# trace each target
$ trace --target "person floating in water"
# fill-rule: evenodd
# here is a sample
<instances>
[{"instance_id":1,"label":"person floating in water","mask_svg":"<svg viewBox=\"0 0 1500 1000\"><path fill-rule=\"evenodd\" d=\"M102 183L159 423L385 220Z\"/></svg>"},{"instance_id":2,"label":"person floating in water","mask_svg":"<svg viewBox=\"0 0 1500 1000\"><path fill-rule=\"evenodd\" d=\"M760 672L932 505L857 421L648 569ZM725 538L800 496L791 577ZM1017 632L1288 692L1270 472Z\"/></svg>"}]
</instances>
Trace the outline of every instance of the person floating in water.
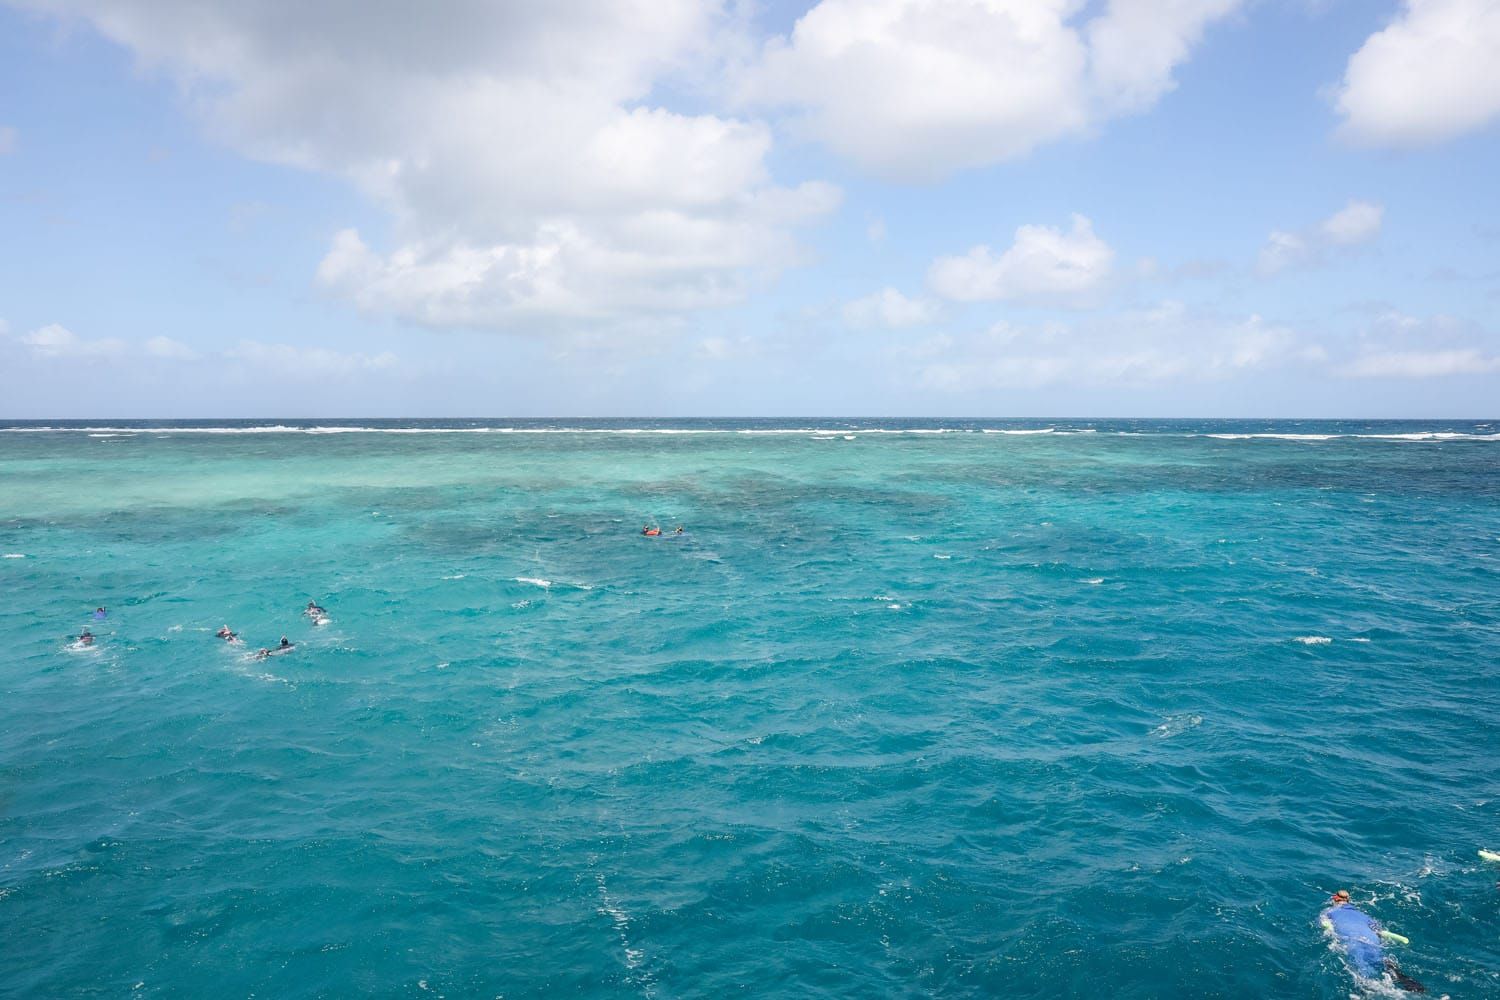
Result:
<instances>
[{"instance_id":1,"label":"person floating in water","mask_svg":"<svg viewBox=\"0 0 1500 1000\"><path fill-rule=\"evenodd\" d=\"M78 645L88 646L94 644L95 638L88 628L84 628L81 633L77 638Z\"/></svg>"},{"instance_id":2,"label":"person floating in water","mask_svg":"<svg viewBox=\"0 0 1500 1000\"><path fill-rule=\"evenodd\" d=\"M674 530L674 534L681 535L685 533L685 529L682 525L678 525Z\"/></svg>"},{"instance_id":3,"label":"person floating in water","mask_svg":"<svg viewBox=\"0 0 1500 1000\"><path fill-rule=\"evenodd\" d=\"M1330 898L1328 907L1320 914L1320 921L1343 949L1349 969L1358 977L1373 980L1381 976L1382 971L1389 971L1397 986L1409 992L1426 993L1423 985L1402 973L1395 961L1384 954L1383 939L1405 940L1384 929L1378 921L1352 905L1348 891L1340 889Z\"/></svg>"},{"instance_id":4,"label":"person floating in water","mask_svg":"<svg viewBox=\"0 0 1500 1000\"><path fill-rule=\"evenodd\" d=\"M647 537L655 537L659 536L663 533L659 527L648 525L644 525L641 534Z\"/></svg>"},{"instance_id":5,"label":"person floating in water","mask_svg":"<svg viewBox=\"0 0 1500 1000\"><path fill-rule=\"evenodd\" d=\"M93 616L94 620L99 621L107 619L107 611L105 607L101 606L94 611Z\"/></svg>"},{"instance_id":6,"label":"person floating in water","mask_svg":"<svg viewBox=\"0 0 1500 1000\"><path fill-rule=\"evenodd\" d=\"M278 647L274 649L260 648L254 656L258 659L263 659L288 652L295 648L294 644L290 642L286 636L282 636Z\"/></svg>"},{"instance_id":7,"label":"person floating in water","mask_svg":"<svg viewBox=\"0 0 1500 1000\"><path fill-rule=\"evenodd\" d=\"M238 634L230 630L229 626L225 624L216 632L215 636L228 642L233 642L238 640Z\"/></svg>"},{"instance_id":8,"label":"person floating in water","mask_svg":"<svg viewBox=\"0 0 1500 1000\"><path fill-rule=\"evenodd\" d=\"M315 619L326 615L326 610L320 606L314 601L309 601L304 613L307 616Z\"/></svg>"}]
</instances>

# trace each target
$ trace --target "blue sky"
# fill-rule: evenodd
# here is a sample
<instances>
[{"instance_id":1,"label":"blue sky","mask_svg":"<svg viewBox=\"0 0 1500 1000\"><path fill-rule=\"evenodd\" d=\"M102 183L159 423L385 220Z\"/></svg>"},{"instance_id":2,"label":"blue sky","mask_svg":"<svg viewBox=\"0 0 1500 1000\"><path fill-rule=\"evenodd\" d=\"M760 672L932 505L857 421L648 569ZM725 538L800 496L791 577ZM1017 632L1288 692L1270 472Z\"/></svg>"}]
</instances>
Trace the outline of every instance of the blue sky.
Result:
<instances>
[{"instance_id":1,"label":"blue sky","mask_svg":"<svg viewBox=\"0 0 1500 1000\"><path fill-rule=\"evenodd\" d=\"M1494 416L1500 381L1500 8L1491 0L822 0L821 4L580 0L541 6L454 2L436 12L401 3L199 5L182 0L0 0L0 417L450 415L913 415Z\"/></svg>"}]
</instances>

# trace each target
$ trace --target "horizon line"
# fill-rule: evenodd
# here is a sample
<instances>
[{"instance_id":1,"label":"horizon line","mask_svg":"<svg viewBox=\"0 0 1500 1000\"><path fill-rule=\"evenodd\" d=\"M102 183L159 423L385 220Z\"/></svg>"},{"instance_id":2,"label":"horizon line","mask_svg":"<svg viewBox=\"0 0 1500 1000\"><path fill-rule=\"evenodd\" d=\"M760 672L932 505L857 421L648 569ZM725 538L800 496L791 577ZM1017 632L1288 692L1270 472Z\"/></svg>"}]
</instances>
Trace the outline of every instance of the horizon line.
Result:
<instances>
[{"instance_id":1,"label":"horizon line","mask_svg":"<svg viewBox=\"0 0 1500 1000\"><path fill-rule=\"evenodd\" d=\"M994 415L980 416L940 415L710 415L672 416L634 414L619 416L578 415L502 415L424 416L418 415L384 416L357 414L341 416L254 416L232 415L208 416L80 416L0 417L0 423L78 422L91 421L154 422L221 421L283 421L293 423L312 423L318 421L524 421L745 421L841 420L848 421L910 420L933 421L1140 421L1195 420L1256 421L1470 422L1474 423L1500 421L1500 416L1304 416L1150 415L1083 416L1079 415Z\"/></svg>"}]
</instances>

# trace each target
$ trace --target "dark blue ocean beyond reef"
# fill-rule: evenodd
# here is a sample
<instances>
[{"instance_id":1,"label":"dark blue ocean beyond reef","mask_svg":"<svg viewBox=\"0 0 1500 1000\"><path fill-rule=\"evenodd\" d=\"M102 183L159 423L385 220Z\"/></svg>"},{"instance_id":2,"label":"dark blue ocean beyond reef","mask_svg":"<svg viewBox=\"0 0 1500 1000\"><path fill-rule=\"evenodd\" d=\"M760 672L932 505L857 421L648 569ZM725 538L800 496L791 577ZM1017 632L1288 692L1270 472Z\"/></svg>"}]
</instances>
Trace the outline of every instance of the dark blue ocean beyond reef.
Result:
<instances>
[{"instance_id":1,"label":"dark blue ocean beyond reef","mask_svg":"<svg viewBox=\"0 0 1500 1000\"><path fill-rule=\"evenodd\" d=\"M1362 991L1316 923L1326 895L1338 887L1413 942L1393 954L1436 995L1500 997L1500 869L1475 855L1500 843L1500 423L824 421L374 421L0 423L0 996L809 997L1345 997ZM288 656L249 658L285 633L297 646ZM323 627L299 614L311 598L329 609ZM91 649L69 645L86 624L100 637ZM645 522L688 533L643 539ZM249 646L213 638L227 622Z\"/></svg>"}]
</instances>

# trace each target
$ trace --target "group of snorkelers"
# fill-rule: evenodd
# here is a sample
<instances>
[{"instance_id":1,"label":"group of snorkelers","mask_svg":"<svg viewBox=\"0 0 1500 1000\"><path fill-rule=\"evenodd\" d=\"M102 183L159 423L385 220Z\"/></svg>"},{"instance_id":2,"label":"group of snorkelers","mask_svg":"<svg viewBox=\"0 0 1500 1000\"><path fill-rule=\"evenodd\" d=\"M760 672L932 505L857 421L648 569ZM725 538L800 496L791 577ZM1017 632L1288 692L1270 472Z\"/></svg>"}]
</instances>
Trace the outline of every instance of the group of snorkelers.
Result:
<instances>
[{"instance_id":1,"label":"group of snorkelers","mask_svg":"<svg viewBox=\"0 0 1500 1000\"><path fill-rule=\"evenodd\" d=\"M1425 993L1426 989L1422 984L1403 973L1394 959L1385 954L1384 944L1388 941L1409 943L1405 937L1385 929L1379 921L1355 907L1347 890L1340 889L1332 895L1319 920L1341 946L1351 970L1359 977L1372 980L1387 972L1396 985L1407 992ZM292 651L296 645L283 634L277 647L259 649L254 657L262 659ZM315 601L309 601L302 614L316 622L326 619L327 611ZM215 633L217 638L230 643L241 643L240 637L225 624ZM90 647L96 639L86 626L77 638L77 644ZM642 536L655 537L663 534L661 528L647 524L642 529ZM100 605L91 616L96 621L107 620L107 609ZM685 529L679 524L672 533L683 534Z\"/></svg>"},{"instance_id":2,"label":"group of snorkelers","mask_svg":"<svg viewBox=\"0 0 1500 1000\"><path fill-rule=\"evenodd\" d=\"M76 638L76 643L81 646L89 646L93 645L95 641L95 637L88 627L84 627ZM107 610L104 606L99 606L92 615L93 621L102 621L107 619Z\"/></svg>"},{"instance_id":3,"label":"group of snorkelers","mask_svg":"<svg viewBox=\"0 0 1500 1000\"><path fill-rule=\"evenodd\" d=\"M255 655L258 660L288 652L295 648L294 644L284 634L275 648L260 648ZM325 623L327 611L315 601L309 601L303 613L309 618L319 623ZM242 642L238 634L225 623L215 632L216 637L228 643L237 644ZM75 640L77 646L84 647L93 646L97 638L88 627L84 627ZM103 621L107 619L107 609L101 605L92 614L93 621Z\"/></svg>"},{"instance_id":4,"label":"group of snorkelers","mask_svg":"<svg viewBox=\"0 0 1500 1000\"><path fill-rule=\"evenodd\" d=\"M287 652L296 647L284 634L276 648L260 648L255 655L258 659ZM238 644L243 640L226 623L215 632L216 637L228 643ZM309 601L303 613L316 622L326 619L326 610L313 601ZM88 627L84 627L74 641L77 645L86 647L94 645L96 638ZM107 619L107 608L101 605L92 613L93 621L103 621Z\"/></svg>"},{"instance_id":5,"label":"group of snorkelers","mask_svg":"<svg viewBox=\"0 0 1500 1000\"><path fill-rule=\"evenodd\" d=\"M649 524L642 526L641 535L648 537L658 537L664 534L663 530L658 526ZM685 534L685 530L682 525L678 525L671 534L678 535Z\"/></svg>"},{"instance_id":6,"label":"group of snorkelers","mask_svg":"<svg viewBox=\"0 0 1500 1000\"><path fill-rule=\"evenodd\" d=\"M273 648L260 647L254 655L258 659L263 659L288 652L295 648L295 644L290 641L284 634L280 639L278 646ZM309 601L307 606L302 613L316 622L326 618L326 609L318 605L316 601ZM237 632L232 631L226 623L215 633L216 637L230 643L238 643L242 642Z\"/></svg>"}]
</instances>

